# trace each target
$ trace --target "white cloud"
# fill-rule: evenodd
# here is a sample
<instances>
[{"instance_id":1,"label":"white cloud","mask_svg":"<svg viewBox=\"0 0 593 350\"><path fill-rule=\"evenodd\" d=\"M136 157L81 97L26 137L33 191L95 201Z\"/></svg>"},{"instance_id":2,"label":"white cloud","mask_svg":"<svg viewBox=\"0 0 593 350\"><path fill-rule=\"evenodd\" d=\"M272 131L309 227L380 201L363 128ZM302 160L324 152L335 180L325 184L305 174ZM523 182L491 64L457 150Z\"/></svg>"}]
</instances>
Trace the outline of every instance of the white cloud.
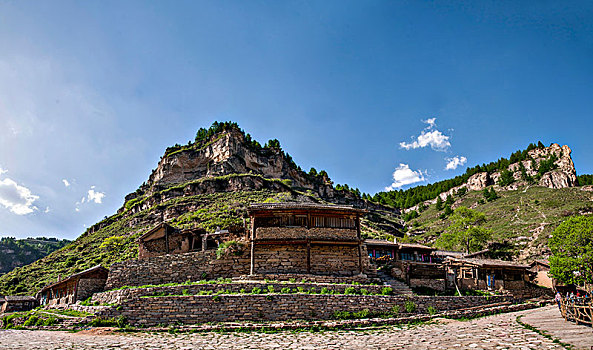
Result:
<instances>
[{"instance_id":1,"label":"white cloud","mask_svg":"<svg viewBox=\"0 0 593 350\"><path fill-rule=\"evenodd\" d=\"M446 170L454 170L463 165L467 163L467 158L463 156L456 156L452 158L446 158L447 161Z\"/></svg>"},{"instance_id":2,"label":"white cloud","mask_svg":"<svg viewBox=\"0 0 593 350\"><path fill-rule=\"evenodd\" d=\"M79 208L75 208L75 211L78 212L81 210Z\"/></svg>"},{"instance_id":3,"label":"white cloud","mask_svg":"<svg viewBox=\"0 0 593 350\"><path fill-rule=\"evenodd\" d=\"M7 173L8 171L0 167L0 175Z\"/></svg>"},{"instance_id":4,"label":"white cloud","mask_svg":"<svg viewBox=\"0 0 593 350\"><path fill-rule=\"evenodd\" d=\"M7 208L13 213L19 215L23 215L31 213L38 209L33 204L40 196L33 195L31 191L27 188L18 184L10 178L5 179L0 181L0 204Z\"/></svg>"},{"instance_id":5,"label":"white cloud","mask_svg":"<svg viewBox=\"0 0 593 350\"><path fill-rule=\"evenodd\" d=\"M88 192L88 197L87 197L89 202L94 201L94 202L99 204L102 203L102 199L105 197L105 193L100 192L93 190L94 186L92 186L90 190Z\"/></svg>"},{"instance_id":6,"label":"white cloud","mask_svg":"<svg viewBox=\"0 0 593 350\"><path fill-rule=\"evenodd\" d=\"M62 181L65 187L69 187L70 186L70 182L66 179L62 179Z\"/></svg>"},{"instance_id":7,"label":"white cloud","mask_svg":"<svg viewBox=\"0 0 593 350\"><path fill-rule=\"evenodd\" d=\"M426 128L430 129L436 127L436 118L430 118L426 120L421 121L424 123L428 124L428 127Z\"/></svg>"},{"instance_id":8,"label":"white cloud","mask_svg":"<svg viewBox=\"0 0 593 350\"><path fill-rule=\"evenodd\" d=\"M412 137L414 141L410 143L404 142L400 142L400 147L408 150L412 149L423 148L429 146L434 150L439 151L445 151L452 145L449 141L449 136L445 135L440 131L435 129L436 127L436 118L430 118L423 121L425 123L429 125L422 131L420 135L416 137Z\"/></svg>"},{"instance_id":9,"label":"white cloud","mask_svg":"<svg viewBox=\"0 0 593 350\"><path fill-rule=\"evenodd\" d=\"M393 174L393 182L390 186L385 188L386 191L391 191L406 185L424 181L425 180L422 171L419 170L415 171L410 169L409 165L405 164L400 164L395 170Z\"/></svg>"},{"instance_id":10,"label":"white cloud","mask_svg":"<svg viewBox=\"0 0 593 350\"><path fill-rule=\"evenodd\" d=\"M50 208L48 205L44 211L44 213L49 213L50 212Z\"/></svg>"}]
</instances>

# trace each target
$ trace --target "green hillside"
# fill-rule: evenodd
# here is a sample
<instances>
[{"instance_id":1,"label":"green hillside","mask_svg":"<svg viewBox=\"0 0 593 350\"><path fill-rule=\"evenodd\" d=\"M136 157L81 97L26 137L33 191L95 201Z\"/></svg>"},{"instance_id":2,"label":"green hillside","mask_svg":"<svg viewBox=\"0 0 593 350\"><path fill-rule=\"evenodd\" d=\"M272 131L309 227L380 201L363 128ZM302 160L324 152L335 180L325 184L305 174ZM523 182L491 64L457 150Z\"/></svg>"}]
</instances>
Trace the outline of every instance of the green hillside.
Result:
<instances>
[{"instance_id":1,"label":"green hillside","mask_svg":"<svg viewBox=\"0 0 593 350\"><path fill-rule=\"evenodd\" d=\"M2 237L0 240L0 275L7 273L17 267L20 267L31 263L70 243L70 240L63 240L55 238L48 238L44 237L21 239L17 239L10 237Z\"/></svg>"},{"instance_id":2,"label":"green hillside","mask_svg":"<svg viewBox=\"0 0 593 350\"><path fill-rule=\"evenodd\" d=\"M499 198L493 201L489 202L484 199L483 192L473 191L460 196L454 196L453 209L459 206L466 206L486 214L487 220L486 227L493 229L493 242L504 243L513 257L528 260L548 254L547 240L552 231L564 220L572 215L593 213L593 192L585 191L580 187L553 189L541 187L527 187L512 191L497 191ZM450 221L446 218L442 218L445 209L438 211L433 203L425 209L418 217L407 222L408 231L406 235L407 240L429 244L433 244L440 233L448 227Z\"/></svg>"}]
</instances>

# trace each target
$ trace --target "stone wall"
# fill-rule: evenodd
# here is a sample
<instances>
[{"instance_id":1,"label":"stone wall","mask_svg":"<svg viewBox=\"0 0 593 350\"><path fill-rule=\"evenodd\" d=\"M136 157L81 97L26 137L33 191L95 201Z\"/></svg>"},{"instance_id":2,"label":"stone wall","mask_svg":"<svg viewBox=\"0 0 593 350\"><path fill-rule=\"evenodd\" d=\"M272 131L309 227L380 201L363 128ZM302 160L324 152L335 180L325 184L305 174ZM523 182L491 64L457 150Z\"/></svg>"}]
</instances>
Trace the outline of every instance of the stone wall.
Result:
<instances>
[{"instance_id":1,"label":"stone wall","mask_svg":"<svg viewBox=\"0 0 593 350\"><path fill-rule=\"evenodd\" d=\"M236 256L217 259L215 251L206 251L181 254L175 254L152 257L141 260L132 260L116 263L111 266L105 289L108 290L125 286L139 286L153 284L176 283L182 283L186 281L196 281L204 279L214 279L220 277L230 278L244 275L249 273L250 261L249 256Z\"/></svg>"},{"instance_id":2,"label":"stone wall","mask_svg":"<svg viewBox=\"0 0 593 350\"><path fill-rule=\"evenodd\" d=\"M179 283L208 279L241 277L250 273L250 255L248 251L239 256L229 255L220 259L216 259L216 251L205 251L157 256L139 260L132 260L116 263L111 266L105 289L108 290L125 286L139 286L152 284ZM295 274L299 275L307 274L306 259L306 245L256 245L255 254L255 274ZM311 274L341 277L358 276L360 272L357 246L341 246L311 245ZM364 275L371 277L376 276L376 267L370 263L368 257L364 254L362 259ZM325 282L334 282L333 278ZM362 282L367 281L364 277Z\"/></svg>"},{"instance_id":3,"label":"stone wall","mask_svg":"<svg viewBox=\"0 0 593 350\"><path fill-rule=\"evenodd\" d=\"M314 274L328 275L351 276L356 275L361 273L359 261L359 255L358 246L329 246L311 245L311 273ZM368 258L366 254L363 255L363 260Z\"/></svg>"},{"instance_id":4,"label":"stone wall","mask_svg":"<svg viewBox=\"0 0 593 350\"><path fill-rule=\"evenodd\" d=\"M347 288L353 288L357 294L361 294L361 289L365 289L368 293L375 294L380 294L385 285L363 285L343 284L321 283L277 283L255 282L245 282L202 284L168 286L144 288L138 288L120 289L94 294L91 301L101 304L119 304L131 299L158 294L158 293L170 295L194 295L206 291L210 291L214 293L224 291L227 293L251 292L254 288L258 288L264 291L269 291L268 287L272 287L275 292L281 292L283 288L289 288L293 291L302 288L303 292L308 292L313 290L318 293L324 288L337 294L343 294Z\"/></svg>"},{"instance_id":5,"label":"stone wall","mask_svg":"<svg viewBox=\"0 0 593 350\"><path fill-rule=\"evenodd\" d=\"M446 283L444 279L418 279L410 278L409 282L409 286L413 288L422 287L430 288L431 289L438 291L445 291L446 289Z\"/></svg>"},{"instance_id":6,"label":"stone wall","mask_svg":"<svg viewBox=\"0 0 593 350\"><path fill-rule=\"evenodd\" d=\"M256 229L256 239L273 239L277 240L286 239L300 239L323 240L357 240L358 238L356 229L331 228L321 228L313 227L308 229L305 227L260 227Z\"/></svg>"},{"instance_id":7,"label":"stone wall","mask_svg":"<svg viewBox=\"0 0 593 350\"><path fill-rule=\"evenodd\" d=\"M100 314L104 317L113 317L124 316L131 325L149 326L178 323L190 324L210 322L228 322L248 320L259 321L273 321L302 319L306 320L317 319L331 319L336 311L356 312L366 310L375 313L388 313L394 305L398 305L401 312L405 312L405 302L413 302L416 306L416 312L425 313L430 306L439 311L454 310L490 304L513 301L510 297L497 296L493 297L457 297L387 296L283 294L261 295L247 295L232 295L170 296L135 298L123 303L118 308L112 308Z\"/></svg>"},{"instance_id":8,"label":"stone wall","mask_svg":"<svg viewBox=\"0 0 593 350\"><path fill-rule=\"evenodd\" d=\"M256 245L255 250L255 260L256 264L255 273L307 273L307 267L306 256L307 254L305 245Z\"/></svg>"},{"instance_id":9,"label":"stone wall","mask_svg":"<svg viewBox=\"0 0 593 350\"><path fill-rule=\"evenodd\" d=\"M80 279L78 283L77 290L76 300L85 300L90 297L95 293L103 291L106 283L106 279Z\"/></svg>"}]
</instances>

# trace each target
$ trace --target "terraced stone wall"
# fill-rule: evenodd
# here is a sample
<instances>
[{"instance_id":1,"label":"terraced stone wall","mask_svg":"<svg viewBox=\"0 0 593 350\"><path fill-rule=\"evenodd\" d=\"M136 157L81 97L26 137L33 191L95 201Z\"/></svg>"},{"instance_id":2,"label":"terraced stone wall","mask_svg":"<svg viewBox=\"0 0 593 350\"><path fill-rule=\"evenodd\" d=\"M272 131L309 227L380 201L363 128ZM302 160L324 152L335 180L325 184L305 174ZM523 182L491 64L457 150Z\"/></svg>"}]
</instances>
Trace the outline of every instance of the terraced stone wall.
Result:
<instances>
[{"instance_id":1,"label":"terraced stone wall","mask_svg":"<svg viewBox=\"0 0 593 350\"><path fill-rule=\"evenodd\" d=\"M302 319L306 320L319 319L331 319L335 312L358 312L365 310L375 313L389 313L394 305L398 305L401 313L406 311L406 303L414 303L416 313L426 313L430 306L439 311L455 310L491 304L514 301L512 297L500 296L488 297L453 297L397 296L345 295L274 294L270 295L248 295L218 295L143 297L134 298L123 303L119 307L110 309L100 315L104 317L114 317L123 316L133 325L150 326L178 323L191 324L211 322L258 321L276 321Z\"/></svg>"},{"instance_id":2,"label":"terraced stone wall","mask_svg":"<svg viewBox=\"0 0 593 350\"><path fill-rule=\"evenodd\" d=\"M105 289L108 290L125 286L132 286L153 285L169 283L182 283L188 281L196 281L204 279L214 279L220 277L227 278L238 277L249 273L250 265L249 253L239 256L233 256L217 259L215 251L206 251L181 254L172 254L148 258L140 260L129 260L111 265Z\"/></svg>"},{"instance_id":3,"label":"terraced stone wall","mask_svg":"<svg viewBox=\"0 0 593 350\"><path fill-rule=\"evenodd\" d=\"M277 293L282 291L282 289L287 288L294 292L300 288L305 292L309 292L313 289L316 293L320 293L324 287L329 292L333 292L336 294L343 294L347 288L353 289L356 294L362 294L361 290L363 289L369 294L380 294L385 286L381 285L375 285L316 283L277 283L255 282L237 282L233 283L199 284L188 285L168 286L142 288L136 288L113 290L94 294L91 301L101 304L119 304L128 300L135 298L160 294L175 295L179 295L183 294L192 295L207 291L214 292L225 291L232 293L250 293L256 288L269 293L271 287L273 291Z\"/></svg>"}]
</instances>

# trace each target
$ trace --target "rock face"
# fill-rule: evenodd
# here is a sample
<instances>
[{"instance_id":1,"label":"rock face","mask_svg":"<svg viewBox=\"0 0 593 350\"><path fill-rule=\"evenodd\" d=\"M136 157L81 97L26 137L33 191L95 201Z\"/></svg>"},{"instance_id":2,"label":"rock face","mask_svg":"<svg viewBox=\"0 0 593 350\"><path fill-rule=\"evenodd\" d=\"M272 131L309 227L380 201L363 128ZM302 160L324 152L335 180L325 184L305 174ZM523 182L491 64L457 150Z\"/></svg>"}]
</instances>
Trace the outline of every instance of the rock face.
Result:
<instances>
[{"instance_id":1,"label":"rock face","mask_svg":"<svg viewBox=\"0 0 593 350\"><path fill-rule=\"evenodd\" d=\"M333 197L334 191L329 179L318 176L310 176L297 168L289 162L280 150L272 149L266 149L254 150L247 146L244 135L237 131L228 131L222 133L213 141L199 149L188 149L163 157L156 168L150 176L146 187L154 187L160 188L175 184L184 183L199 179L217 177L233 174L254 174L261 175L265 178L282 179L291 180L292 186L317 192L321 197Z\"/></svg>"},{"instance_id":2,"label":"rock face","mask_svg":"<svg viewBox=\"0 0 593 350\"><path fill-rule=\"evenodd\" d=\"M294 201L325 201L337 204L345 204L367 209L374 222L374 229L393 234L398 234L402 227L399 218L400 210L363 200L349 191L335 189L328 175L311 175L304 172L281 149L254 147L247 141L244 133L237 130L228 130L212 136L205 144L190 144L167 152L161 159L147 181L139 189L125 197L125 204L118 210L119 214L132 215L179 197L187 197L224 192L258 191L265 190L276 192L290 192ZM171 219L188 212L197 210L197 205L189 201L182 211L169 209L160 209L159 216L148 222L135 223L150 226L161 220ZM110 222L102 222L91 227L90 231L95 233Z\"/></svg>"},{"instance_id":3,"label":"rock face","mask_svg":"<svg viewBox=\"0 0 593 350\"><path fill-rule=\"evenodd\" d=\"M557 158L554 169L543 174L539 179L536 185L556 189L578 186L576 171L571 156L572 151L568 145L561 146L555 143L545 148L539 148L529 151L529 156L534 160L525 160L521 162L527 174L535 178L538 173L538 169L542 161L548 160L553 154ZM529 185L523 180L520 168L520 163L518 162L510 165L508 169L512 172L515 182L503 188L498 185L501 175L499 171L491 173L483 172L472 175L465 183L440 194L441 199L445 201L448 195L453 196L460 188L466 188L471 191L480 191L490 186L496 186L498 190L515 190L522 186ZM425 205L435 204L436 199L424 202ZM409 207L406 211L416 210L419 206Z\"/></svg>"}]
</instances>

